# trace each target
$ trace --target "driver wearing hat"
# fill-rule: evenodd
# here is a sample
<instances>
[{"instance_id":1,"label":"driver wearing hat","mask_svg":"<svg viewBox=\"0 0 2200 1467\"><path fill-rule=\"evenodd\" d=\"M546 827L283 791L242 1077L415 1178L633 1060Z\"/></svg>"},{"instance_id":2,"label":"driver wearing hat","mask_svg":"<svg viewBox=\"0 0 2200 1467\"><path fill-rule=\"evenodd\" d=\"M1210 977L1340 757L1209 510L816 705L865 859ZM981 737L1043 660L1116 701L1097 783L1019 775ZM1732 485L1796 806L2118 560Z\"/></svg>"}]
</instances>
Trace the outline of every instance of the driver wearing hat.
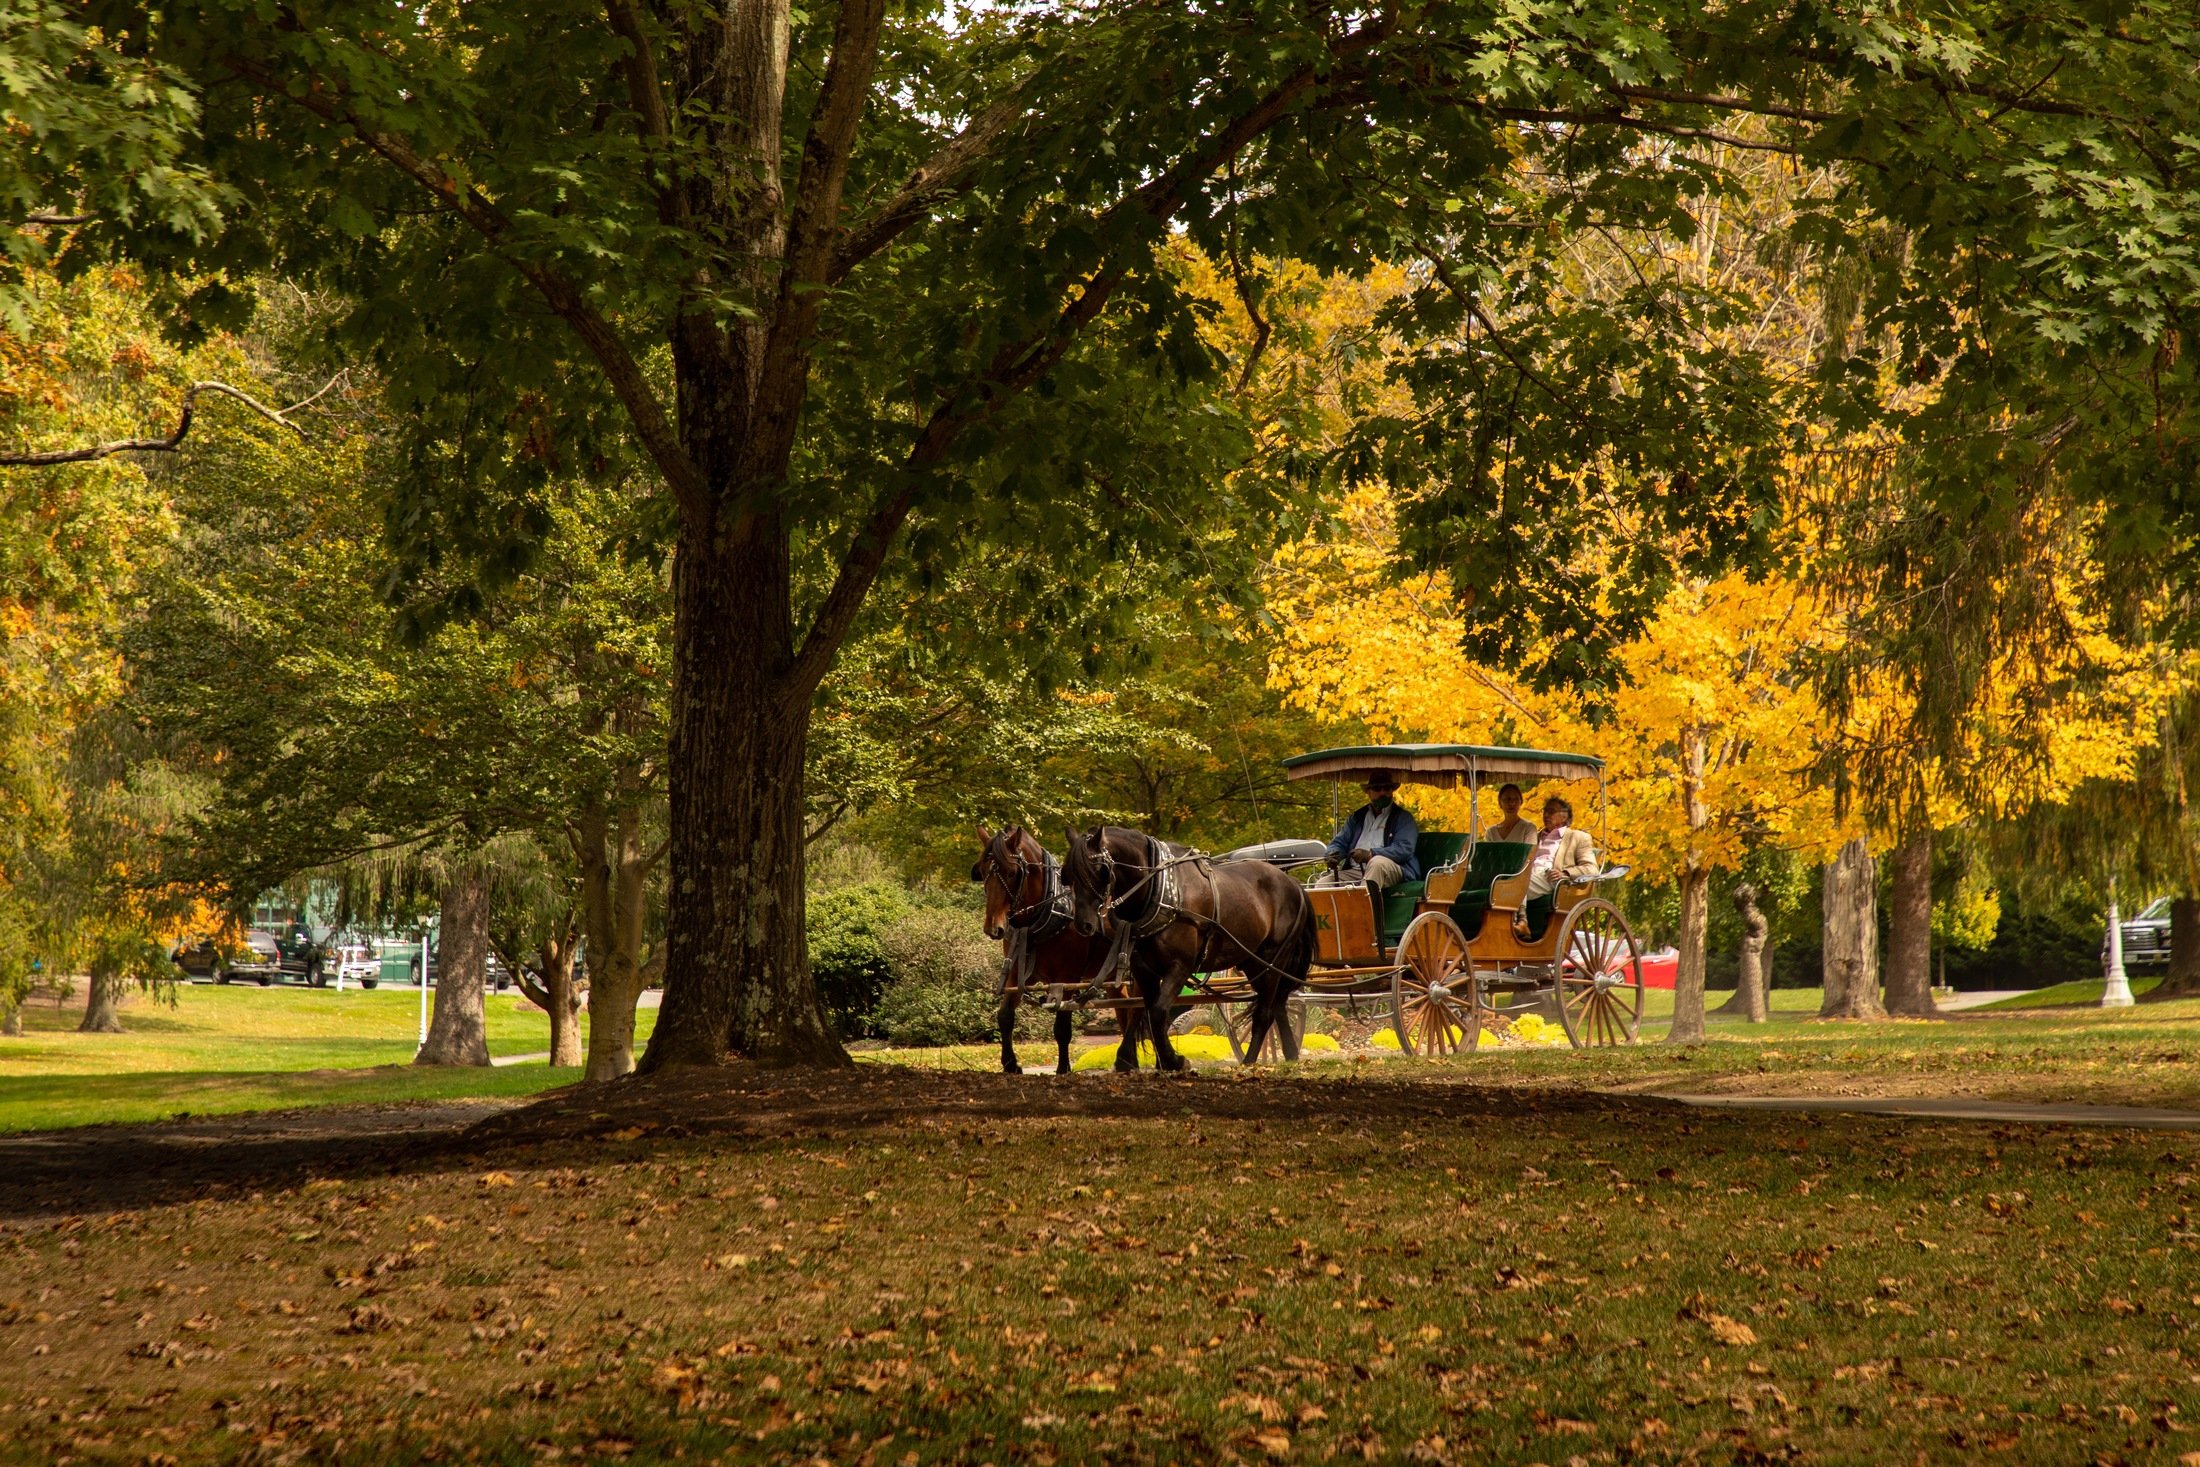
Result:
<instances>
[{"instance_id":1,"label":"driver wearing hat","mask_svg":"<svg viewBox=\"0 0 2200 1467\"><path fill-rule=\"evenodd\" d=\"M1386 770L1371 773L1363 785L1369 800L1345 819L1326 849L1326 859L1330 868L1319 884L1340 886L1365 884L1382 891L1403 881L1417 879L1422 875L1415 854L1418 831L1413 816L1393 800L1397 779Z\"/></svg>"}]
</instances>

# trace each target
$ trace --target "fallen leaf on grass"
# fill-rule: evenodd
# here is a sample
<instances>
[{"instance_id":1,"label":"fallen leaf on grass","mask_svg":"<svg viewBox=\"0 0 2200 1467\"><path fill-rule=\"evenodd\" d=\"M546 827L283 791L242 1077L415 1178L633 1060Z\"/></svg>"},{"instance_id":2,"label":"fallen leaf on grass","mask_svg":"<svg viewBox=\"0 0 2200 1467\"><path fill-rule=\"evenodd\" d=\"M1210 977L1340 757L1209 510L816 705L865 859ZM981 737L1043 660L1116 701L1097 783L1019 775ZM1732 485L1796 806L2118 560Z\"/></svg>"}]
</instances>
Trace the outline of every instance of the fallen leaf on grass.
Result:
<instances>
[{"instance_id":1,"label":"fallen leaf on grass","mask_svg":"<svg viewBox=\"0 0 2200 1467\"><path fill-rule=\"evenodd\" d=\"M499 1170L482 1174L477 1180L481 1186L487 1188L510 1187L516 1186L516 1179L508 1172Z\"/></svg>"},{"instance_id":2,"label":"fallen leaf on grass","mask_svg":"<svg viewBox=\"0 0 2200 1467\"><path fill-rule=\"evenodd\" d=\"M1721 1344L1736 1347L1745 1347L1757 1344L1757 1335L1751 1327L1723 1315L1714 1314L1707 1316L1706 1321L1714 1338Z\"/></svg>"},{"instance_id":3,"label":"fallen leaf on grass","mask_svg":"<svg viewBox=\"0 0 2200 1467\"><path fill-rule=\"evenodd\" d=\"M1280 1428L1266 1428L1253 1434L1252 1440L1271 1458L1281 1459L1289 1456L1292 1445L1290 1434Z\"/></svg>"}]
</instances>

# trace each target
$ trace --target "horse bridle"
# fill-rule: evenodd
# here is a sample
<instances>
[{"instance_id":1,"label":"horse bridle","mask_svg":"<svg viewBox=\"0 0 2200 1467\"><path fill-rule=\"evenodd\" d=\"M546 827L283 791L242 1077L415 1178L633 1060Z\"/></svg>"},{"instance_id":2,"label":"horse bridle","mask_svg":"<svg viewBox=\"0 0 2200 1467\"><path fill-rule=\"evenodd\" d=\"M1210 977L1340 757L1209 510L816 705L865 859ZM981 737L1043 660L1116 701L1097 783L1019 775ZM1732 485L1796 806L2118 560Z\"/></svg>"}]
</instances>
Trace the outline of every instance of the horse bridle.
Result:
<instances>
[{"instance_id":1,"label":"horse bridle","mask_svg":"<svg viewBox=\"0 0 2200 1467\"><path fill-rule=\"evenodd\" d=\"M996 836L988 845L979 865L1000 875L1009 894L1007 927L1029 929L1040 925L1039 918L1055 908L1060 887L1057 864L1051 854L1041 851L1039 896L1034 902L1021 902L1021 891L1033 868L1032 863L1018 850L1014 851L1015 869L1013 877L1000 853L1002 837Z\"/></svg>"}]
</instances>

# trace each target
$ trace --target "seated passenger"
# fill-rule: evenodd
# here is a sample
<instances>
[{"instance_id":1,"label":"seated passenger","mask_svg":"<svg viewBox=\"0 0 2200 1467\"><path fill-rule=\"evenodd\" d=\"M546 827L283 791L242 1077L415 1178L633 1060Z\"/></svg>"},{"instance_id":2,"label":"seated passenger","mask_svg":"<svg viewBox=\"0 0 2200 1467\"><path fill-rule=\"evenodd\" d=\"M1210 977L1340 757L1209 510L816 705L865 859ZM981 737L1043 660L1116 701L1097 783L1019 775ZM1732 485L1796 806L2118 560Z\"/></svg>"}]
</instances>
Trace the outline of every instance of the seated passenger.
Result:
<instances>
[{"instance_id":1,"label":"seated passenger","mask_svg":"<svg viewBox=\"0 0 2200 1467\"><path fill-rule=\"evenodd\" d=\"M1317 884L1327 886L1369 885L1379 891L1422 876L1415 855L1418 832L1413 816L1392 800L1397 780L1388 772L1375 772L1366 780L1367 803L1347 817L1329 844L1325 855L1329 869Z\"/></svg>"},{"instance_id":2,"label":"seated passenger","mask_svg":"<svg viewBox=\"0 0 2200 1467\"><path fill-rule=\"evenodd\" d=\"M1498 791L1498 801L1504 819L1484 831L1482 839L1493 842L1533 844L1537 841L1538 831L1536 826L1520 816L1523 799L1521 787L1516 783L1507 782Z\"/></svg>"},{"instance_id":3,"label":"seated passenger","mask_svg":"<svg viewBox=\"0 0 2200 1467\"><path fill-rule=\"evenodd\" d=\"M1530 860L1526 905L1515 918L1516 933L1527 941L1540 938L1553 910L1553 890L1563 883L1585 880L1597 873L1601 866L1588 833L1571 827L1573 812L1569 802L1555 794L1545 802L1543 828L1536 838L1536 848Z\"/></svg>"}]
</instances>

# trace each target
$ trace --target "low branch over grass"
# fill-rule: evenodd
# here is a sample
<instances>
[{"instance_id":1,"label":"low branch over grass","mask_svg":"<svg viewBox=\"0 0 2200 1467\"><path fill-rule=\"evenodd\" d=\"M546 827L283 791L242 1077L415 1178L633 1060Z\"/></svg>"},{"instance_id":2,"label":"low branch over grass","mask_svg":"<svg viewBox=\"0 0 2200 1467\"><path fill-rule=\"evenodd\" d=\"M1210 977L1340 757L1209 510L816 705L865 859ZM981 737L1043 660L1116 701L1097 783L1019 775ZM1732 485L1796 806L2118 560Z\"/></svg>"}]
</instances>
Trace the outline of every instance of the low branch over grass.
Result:
<instances>
[{"instance_id":1,"label":"low branch over grass","mask_svg":"<svg viewBox=\"0 0 2200 1467\"><path fill-rule=\"evenodd\" d=\"M180 449L195 421L197 397L202 393L215 393L239 401L267 419L306 437L305 429L290 417L323 397L349 374L340 372L311 396L282 409L272 408L239 389L222 382L210 380L194 382L184 392L176 428L165 437L124 439L80 448L29 452L0 452L0 467L41 467L96 461L124 452L173 452Z\"/></svg>"}]
</instances>

